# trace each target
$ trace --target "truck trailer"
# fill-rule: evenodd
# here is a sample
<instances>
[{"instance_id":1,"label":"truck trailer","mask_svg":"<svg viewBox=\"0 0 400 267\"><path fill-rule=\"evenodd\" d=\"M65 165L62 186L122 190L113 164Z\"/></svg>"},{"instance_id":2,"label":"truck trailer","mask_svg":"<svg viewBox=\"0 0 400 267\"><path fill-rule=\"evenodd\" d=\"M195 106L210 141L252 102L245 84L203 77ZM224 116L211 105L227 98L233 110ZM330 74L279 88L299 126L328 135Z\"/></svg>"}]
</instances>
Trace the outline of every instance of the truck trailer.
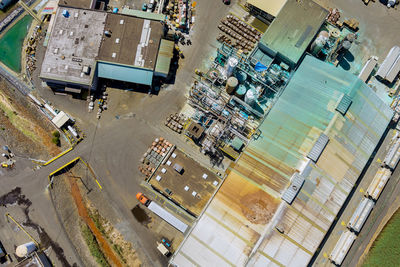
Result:
<instances>
[{"instance_id":1,"label":"truck trailer","mask_svg":"<svg viewBox=\"0 0 400 267\"><path fill-rule=\"evenodd\" d=\"M367 198L363 198L356 210L353 214L348 224L349 229L353 230L354 232L359 233L364 224L372 210L374 206L374 202L371 200Z\"/></svg>"},{"instance_id":2,"label":"truck trailer","mask_svg":"<svg viewBox=\"0 0 400 267\"><path fill-rule=\"evenodd\" d=\"M366 192L366 197L370 197L372 199L376 201L379 197L382 191L390 177L392 173L390 169L383 167L381 167L377 172L373 180L369 186Z\"/></svg>"},{"instance_id":3,"label":"truck trailer","mask_svg":"<svg viewBox=\"0 0 400 267\"><path fill-rule=\"evenodd\" d=\"M178 230L183 233L185 233L188 227L188 225L183 222L176 217L168 211L153 201L152 201L146 197L143 193L139 192L136 196L137 199L150 210L153 212L172 226Z\"/></svg>"},{"instance_id":4,"label":"truck trailer","mask_svg":"<svg viewBox=\"0 0 400 267\"><path fill-rule=\"evenodd\" d=\"M329 257L330 260L335 264L340 266L345 258L353 243L356 238L356 235L348 230L347 229L340 237Z\"/></svg>"},{"instance_id":5,"label":"truck trailer","mask_svg":"<svg viewBox=\"0 0 400 267\"><path fill-rule=\"evenodd\" d=\"M358 77L359 78L364 82L366 82L370 76L372 72L376 66L378 62L378 58L375 56L373 56L369 58L362 69Z\"/></svg>"}]
</instances>

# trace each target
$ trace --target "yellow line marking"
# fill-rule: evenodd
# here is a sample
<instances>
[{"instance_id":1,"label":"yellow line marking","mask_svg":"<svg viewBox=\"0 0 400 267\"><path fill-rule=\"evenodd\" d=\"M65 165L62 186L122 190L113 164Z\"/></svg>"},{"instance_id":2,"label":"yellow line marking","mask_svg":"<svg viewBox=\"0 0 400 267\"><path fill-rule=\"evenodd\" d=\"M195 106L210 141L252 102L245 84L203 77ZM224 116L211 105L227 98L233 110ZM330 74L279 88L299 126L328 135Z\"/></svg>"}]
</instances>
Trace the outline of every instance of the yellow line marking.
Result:
<instances>
[{"instance_id":1,"label":"yellow line marking","mask_svg":"<svg viewBox=\"0 0 400 267\"><path fill-rule=\"evenodd\" d=\"M101 191L102 189L102 187L97 178L93 170L90 165L85 162L81 157L76 157L76 158L65 164L59 168L48 175L49 182L51 182L51 177L55 175L58 172L62 170L68 166L69 165L76 162L77 161L81 161L89 170L93 176L95 181L100 189Z\"/></svg>"},{"instance_id":2,"label":"yellow line marking","mask_svg":"<svg viewBox=\"0 0 400 267\"><path fill-rule=\"evenodd\" d=\"M295 245L300 248L307 253L311 255L315 254L313 253L307 249L299 243L287 235L284 234L279 232L276 228L273 229L280 235L291 242Z\"/></svg>"},{"instance_id":3,"label":"yellow line marking","mask_svg":"<svg viewBox=\"0 0 400 267\"><path fill-rule=\"evenodd\" d=\"M279 262L275 259L264 252L260 250L257 250L257 252L261 254L261 255L265 257L274 263L279 266L284 267L284 265Z\"/></svg>"},{"instance_id":4,"label":"yellow line marking","mask_svg":"<svg viewBox=\"0 0 400 267\"><path fill-rule=\"evenodd\" d=\"M21 225L8 213L6 213L5 216L10 218L26 235L34 242L38 249L40 248L40 246L38 242L21 226L23 225Z\"/></svg>"}]
</instances>

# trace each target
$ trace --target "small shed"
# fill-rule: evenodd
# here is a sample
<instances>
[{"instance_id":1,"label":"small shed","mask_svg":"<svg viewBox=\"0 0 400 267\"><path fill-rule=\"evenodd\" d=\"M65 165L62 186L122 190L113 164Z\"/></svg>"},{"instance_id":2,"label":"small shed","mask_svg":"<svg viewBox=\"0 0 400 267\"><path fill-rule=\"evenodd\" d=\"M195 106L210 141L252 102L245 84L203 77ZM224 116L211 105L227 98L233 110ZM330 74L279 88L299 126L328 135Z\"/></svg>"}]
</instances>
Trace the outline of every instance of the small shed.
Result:
<instances>
[{"instance_id":1,"label":"small shed","mask_svg":"<svg viewBox=\"0 0 400 267\"><path fill-rule=\"evenodd\" d=\"M61 128L63 126L68 122L70 118L67 116L65 112L61 111L52 119L52 121L56 126L57 128Z\"/></svg>"}]
</instances>

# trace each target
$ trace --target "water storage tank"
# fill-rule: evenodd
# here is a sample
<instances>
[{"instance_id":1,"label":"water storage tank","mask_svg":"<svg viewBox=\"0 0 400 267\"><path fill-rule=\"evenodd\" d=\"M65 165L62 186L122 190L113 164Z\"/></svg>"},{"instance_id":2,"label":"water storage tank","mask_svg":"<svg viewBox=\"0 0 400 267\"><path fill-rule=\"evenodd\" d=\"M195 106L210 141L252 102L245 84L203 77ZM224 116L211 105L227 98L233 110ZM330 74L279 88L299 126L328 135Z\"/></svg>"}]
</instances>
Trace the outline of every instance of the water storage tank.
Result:
<instances>
[{"instance_id":1,"label":"water storage tank","mask_svg":"<svg viewBox=\"0 0 400 267\"><path fill-rule=\"evenodd\" d=\"M313 55L317 55L325 45L328 40L329 36L329 33L326 31L321 31L318 36L312 44L311 47L311 52Z\"/></svg>"},{"instance_id":2,"label":"water storage tank","mask_svg":"<svg viewBox=\"0 0 400 267\"><path fill-rule=\"evenodd\" d=\"M226 92L231 95L233 95L237 86L238 86L238 79L234 77L230 77L227 81L226 86Z\"/></svg>"},{"instance_id":3,"label":"water storage tank","mask_svg":"<svg viewBox=\"0 0 400 267\"><path fill-rule=\"evenodd\" d=\"M19 246L16 249L16 255L21 258L27 257L30 254L34 251L36 250L36 246L33 242L29 242Z\"/></svg>"},{"instance_id":4,"label":"water storage tank","mask_svg":"<svg viewBox=\"0 0 400 267\"><path fill-rule=\"evenodd\" d=\"M239 83L242 83L247 80L247 74L245 72L241 71L240 71L236 73L236 78L237 78Z\"/></svg>"},{"instance_id":5,"label":"water storage tank","mask_svg":"<svg viewBox=\"0 0 400 267\"><path fill-rule=\"evenodd\" d=\"M67 18L69 17L69 11L67 10L63 10L62 13L63 16Z\"/></svg>"},{"instance_id":6,"label":"water storage tank","mask_svg":"<svg viewBox=\"0 0 400 267\"><path fill-rule=\"evenodd\" d=\"M241 98L246 94L247 90L246 86L242 84L240 85L239 85L235 92L235 95L240 98Z\"/></svg>"},{"instance_id":7,"label":"water storage tank","mask_svg":"<svg viewBox=\"0 0 400 267\"><path fill-rule=\"evenodd\" d=\"M237 59L233 57L229 57L227 61L226 72L226 74L228 77L231 76L234 70L238 64L238 59Z\"/></svg>"}]
</instances>

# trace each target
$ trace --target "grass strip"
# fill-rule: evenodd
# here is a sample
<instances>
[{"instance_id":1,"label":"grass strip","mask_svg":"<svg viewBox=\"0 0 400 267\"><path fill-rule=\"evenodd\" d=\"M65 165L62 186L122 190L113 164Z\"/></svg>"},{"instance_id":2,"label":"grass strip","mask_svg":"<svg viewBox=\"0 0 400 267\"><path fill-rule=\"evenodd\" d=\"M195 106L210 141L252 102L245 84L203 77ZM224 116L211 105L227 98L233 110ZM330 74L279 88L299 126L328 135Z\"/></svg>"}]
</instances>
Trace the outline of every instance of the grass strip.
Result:
<instances>
[{"instance_id":1,"label":"grass strip","mask_svg":"<svg viewBox=\"0 0 400 267\"><path fill-rule=\"evenodd\" d=\"M397 210L392 217L385 226L382 231L374 242L371 249L367 255L367 257L363 264L363 267L399 266L400 250L400 210Z\"/></svg>"},{"instance_id":2,"label":"grass strip","mask_svg":"<svg viewBox=\"0 0 400 267\"><path fill-rule=\"evenodd\" d=\"M88 226L84 223L81 228L82 235L88 247L91 254L95 259L99 266L106 267L110 267L110 264L109 264L100 248L100 247L95 237Z\"/></svg>"}]
</instances>

